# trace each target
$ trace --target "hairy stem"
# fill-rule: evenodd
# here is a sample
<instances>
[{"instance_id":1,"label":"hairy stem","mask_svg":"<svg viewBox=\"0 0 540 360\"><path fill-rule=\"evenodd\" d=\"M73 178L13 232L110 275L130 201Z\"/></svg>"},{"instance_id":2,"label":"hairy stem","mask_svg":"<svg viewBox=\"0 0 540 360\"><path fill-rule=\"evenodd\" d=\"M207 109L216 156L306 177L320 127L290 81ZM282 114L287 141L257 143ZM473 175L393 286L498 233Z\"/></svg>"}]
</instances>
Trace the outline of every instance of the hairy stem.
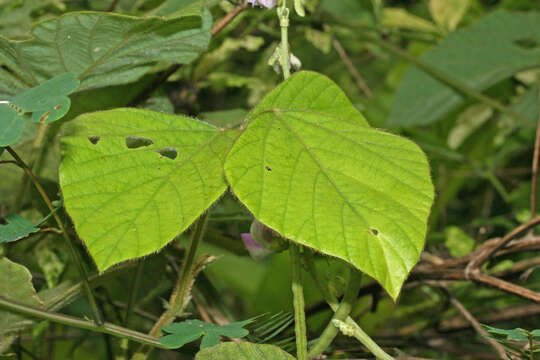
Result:
<instances>
[{"instance_id":1,"label":"hairy stem","mask_svg":"<svg viewBox=\"0 0 540 360\"><path fill-rule=\"evenodd\" d=\"M279 62L281 66L283 73L284 79L287 80L290 76L290 52L288 38L289 16L289 10L286 5L286 0L283 1L283 6L278 8L277 12L280 20L281 32L281 40L279 58Z\"/></svg>"},{"instance_id":2,"label":"hairy stem","mask_svg":"<svg viewBox=\"0 0 540 360\"><path fill-rule=\"evenodd\" d=\"M161 348L166 348L156 339L144 334L109 323L105 323L102 325L98 325L94 322L54 312L43 310L13 301L0 296L0 308L5 310L41 320L47 320L64 325L99 333L107 334L126 339L150 346Z\"/></svg>"},{"instance_id":3,"label":"hairy stem","mask_svg":"<svg viewBox=\"0 0 540 360\"><path fill-rule=\"evenodd\" d=\"M180 272L175 289L170 298L168 310L163 313L148 335L154 337L159 335L163 327L171 323L177 315L183 311L188 302L191 284L191 280L194 272L195 258L200 244L204 236L206 225L208 218L208 212L200 217L195 224L191 236L189 245ZM147 358L151 349L146 349L142 346L133 357L134 360L141 360Z\"/></svg>"},{"instance_id":4,"label":"hairy stem","mask_svg":"<svg viewBox=\"0 0 540 360\"><path fill-rule=\"evenodd\" d=\"M333 324L333 320L345 321L348 317L356 301L361 284L361 280L362 274L354 269L350 267L349 283L344 295L343 299L335 311L335 313L327 326L322 333L317 342L309 352L309 357L314 357L324 352L331 344L340 330Z\"/></svg>"},{"instance_id":5,"label":"hairy stem","mask_svg":"<svg viewBox=\"0 0 540 360\"><path fill-rule=\"evenodd\" d=\"M299 246L291 243L290 249L291 263L292 287L294 311L297 354L297 360L308 360L307 349L307 334L305 318L305 304L303 291L303 287L301 279L301 270Z\"/></svg>"},{"instance_id":6,"label":"hairy stem","mask_svg":"<svg viewBox=\"0 0 540 360\"><path fill-rule=\"evenodd\" d=\"M89 285L88 277L81 258L68 234L64 225L58 214L56 213L55 208L46 192L31 169L27 165L11 147L7 145L6 149L25 172L33 183L52 214L70 250L71 255L78 269L81 279L81 283L91 307L94 321L99 325L103 324L103 320L95 298Z\"/></svg>"}]
</instances>

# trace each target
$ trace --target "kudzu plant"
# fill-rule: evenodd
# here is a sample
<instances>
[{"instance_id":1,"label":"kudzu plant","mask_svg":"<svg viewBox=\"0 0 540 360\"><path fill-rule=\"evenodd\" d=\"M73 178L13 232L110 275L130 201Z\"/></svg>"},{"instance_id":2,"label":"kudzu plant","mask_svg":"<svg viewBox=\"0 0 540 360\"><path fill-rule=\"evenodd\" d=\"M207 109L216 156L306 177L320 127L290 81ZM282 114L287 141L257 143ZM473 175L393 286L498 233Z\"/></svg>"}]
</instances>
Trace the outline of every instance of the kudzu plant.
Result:
<instances>
[{"instance_id":1,"label":"kudzu plant","mask_svg":"<svg viewBox=\"0 0 540 360\"><path fill-rule=\"evenodd\" d=\"M2 89L0 143L32 180L42 196L71 250L74 261L79 264L82 286L93 309L93 321L75 319L50 311L59 308L59 303L46 303L35 294L27 269L4 258L0 263L13 276L0 280L0 287L17 283L17 289L0 291L0 334L25 325L22 316L27 316L121 337L141 344L133 358L145 359L153 348L177 348L203 336L203 346L195 359L288 359L293 357L274 346L244 342L219 344L220 336L244 338L249 331L233 324L222 327L197 320L174 322L189 304L196 275L216 259L197 258L198 247L204 239L207 221L213 205L229 191L254 217L254 227L244 240L257 248L272 251L289 249L290 255L297 359L305 360L323 353L344 326L380 359L393 359L349 317L360 286L361 272L378 281L394 301L423 249L434 192L428 161L421 149L411 141L384 130L373 128L335 83L322 74L309 71L291 72L294 58L287 39L291 12L305 17L304 1L248 1L277 11L282 39L271 59L285 78L253 108L238 128L221 128L191 117L134 108L124 108L84 113L62 124L61 140L62 158L59 173L62 204L100 274L111 273L119 264L157 253L186 231L190 234L174 291L165 311L148 335L105 322L88 280L89 275L52 201L24 162L11 146L21 135L27 113L42 125L59 119L69 111L69 93L128 83L150 70L158 60L184 64L192 62L209 46L211 21L203 2L192 1L190 6L174 8L170 17L139 18L103 13L69 13L36 26L33 39L17 42L2 39L4 63L13 75L14 87ZM334 314L321 336L308 344L304 308L302 266L310 271ZM349 268L343 299L338 299L327 282L317 274L312 258L320 254L342 260ZM39 225L13 214L6 217L7 224L0 226L0 242L14 242L39 230Z\"/></svg>"}]
</instances>

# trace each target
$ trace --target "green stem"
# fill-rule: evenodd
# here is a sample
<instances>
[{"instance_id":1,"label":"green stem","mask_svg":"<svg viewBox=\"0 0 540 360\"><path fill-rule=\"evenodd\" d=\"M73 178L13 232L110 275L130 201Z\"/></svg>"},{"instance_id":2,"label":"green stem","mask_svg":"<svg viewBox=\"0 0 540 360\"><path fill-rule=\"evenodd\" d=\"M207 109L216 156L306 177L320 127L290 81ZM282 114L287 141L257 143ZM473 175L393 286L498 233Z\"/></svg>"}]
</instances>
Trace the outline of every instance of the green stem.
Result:
<instances>
[{"instance_id":1,"label":"green stem","mask_svg":"<svg viewBox=\"0 0 540 360\"><path fill-rule=\"evenodd\" d=\"M290 248L291 264L292 286L293 299L295 323L295 328L297 352L297 360L308 360L307 349L307 334L305 316L305 305L301 275L300 254L299 245L293 244L291 243Z\"/></svg>"},{"instance_id":2,"label":"green stem","mask_svg":"<svg viewBox=\"0 0 540 360\"><path fill-rule=\"evenodd\" d=\"M290 76L290 54L288 38L289 16L289 10L286 5L286 0L283 0L283 6L277 10L280 21L281 31L281 40L279 61L282 68L284 79L287 80Z\"/></svg>"},{"instance_id":3,"label":"green stem","mask_svg":"<svg viewBox=\"0 0 540 360\"><path fill-rule=\"evenodd\" d=\"M292 287L295 324L295 330L297 353L297 360L307 360L307 334L305 314L305 305L303 289L301 278L300 251L299 245L291 243L290 248L291 265ZM281 43L280 47L279 60L283 73L284 79L287 80L290 76L290 67L289 58L290 58L288 37L289 17L289 10L287 7L286 0L283 0L283 4L277 10L280 21L281 31Z\"/></svg>"},{"instance_id":4,"label":"green stem","mask_svg":"<svg viewBox=\"0 0 540 360\"><path fill-rule=\"evenodd\" d=\"M431 76L466 95L490 106L523 124L531 122L526 118L515 112L501 103L485 95L466 84L448 75L425 62L406 52L394 45L381 39L380 37L360 32L358 35L361 39L378 45L389 52L413 63Z\"/></svg>"},{"instance_id":5,"label":"green stem","mask_svg":"<svg viewBox=\"0 0 540 360\"><path fill-rule=\"evenodd\" d=\"M144 334L109 323L105 323L102 325L97 325L94 321L89 321L66 315L36 308L10 300L0 296L0 308L5 310L41 320L47 320L64 325L91 331L115 336L121 338L123 338L153 347L166 348L157 339Z\"/></svg>"},{"instance_id":6,"label":"green stem","mask_svg":"<svg viewBox=\"0 0 540 360\"><path fill-rule=\"evenodd\" d=\"M91 307L94 321L99 325L103 325L103 320L95 298L89 285L86 271L83 265L82 260L66 230L65 226L57 213L56 213L55 208L46 192L33 172L28 166L10 146L7 146L6 149L26 173L35 186L49 209L53 214L53 216L69 248L73 260L77 266L81 279L81 283Z\"/></svg>"},{"instance_id":7,"label":"green stem","mask_svg":"<svg viewBox=\"0 0 540 360\"><path fill-rule=\"evenodd\" d=\"M343 299L335 311L335 313L327 326L322 333L317 342L310 350L308 355L310 358L321 354L329 347L337 335L339 330L333 323L334 320L345 321L348 317L356 301L361 284L361 280L362 274L354 269L350 267L349 283L344 295Z\"/></svg>"},{"instance_id":8,"label":"green stem","mask_svg":"<svg viewBox=\"0 0 540 360\"><path fill-rule=\"evenodd\" d=\"M333 320L334 325L338 327L346 335L353 336L371 351L376 358L380 360L394 360L394 358L389 355L385 352L359 327L357 323L353 321L349 321L349 317L345 322L338 320Z\"/></svg>"},{"instance_id":9,"label":"green stem","mask_svg":"<svg viewBox=\"0 0 540 360\"><path fill-rule=\"evenodd\" d=\"M173 321L175 317L183 311L188 302L192 279L196 255L200 244L204 236L206 226L208 218L208 212L200 217L195 224L192 233L188 249L180 271L176 287L170 298L168 310L164 312L160 318L156 323L148 335L153 337L158 336L164 326L169 324ZM142 346L133 357L134 360L141 360L147 358L151 349L146 349Z\"/></svg>"},{"instance_id":10,"label":"green stem","mask_svg":"<svg viewBox=\"0 0 540 360\"><path fill-rule=\"evenodd\" d=\"M354 330L354 335L378 360L394 360L394 358L388 354L364 332L350 316L346 318L344 323L349 327ZM328 289L326 282L321 279L313 261L312 257L305 257L308 267L310 273L321 293L333 311L336 313L339 307L339 302L335 295ZM339 323L339 320L335 321Z\"/></svg>"}]
</instances>

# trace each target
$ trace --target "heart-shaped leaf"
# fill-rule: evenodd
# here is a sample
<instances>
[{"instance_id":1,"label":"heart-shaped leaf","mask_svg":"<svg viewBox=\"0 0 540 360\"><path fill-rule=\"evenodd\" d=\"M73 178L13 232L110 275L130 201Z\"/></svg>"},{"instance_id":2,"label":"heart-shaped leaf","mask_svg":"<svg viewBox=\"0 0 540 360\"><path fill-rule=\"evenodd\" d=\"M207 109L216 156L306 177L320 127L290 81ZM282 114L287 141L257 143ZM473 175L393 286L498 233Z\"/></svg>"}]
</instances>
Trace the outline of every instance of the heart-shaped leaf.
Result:
<instances>
[{"instance_id":1,"label":"heart-shaped leaf","mask_svg":"<svg viewBox=\"0 0 540 360\"><path fill-rule=\"evenodd\" d=\"M205 349L202 350L196 355L195 360L259 360L294 360L295 358L283 350L276 346L264 344L254 344L246 342L228 342L220 345Z\"/></svg>"},{"instance_id":2,"label":"heart-shaped leaf","mask_svg":"<svg viewBox=\"0 0 540 360\"><path fill-rule=\"evenodd\" d=\"M235 143L226 161L225 172L235 194L253 213L256 218L289 239L347 261L379 281L392 297L396 298L406 277L417 261L424 244L428 218L434 195L427 158L419 147L407 139L368 127L360 113L352 106L343 93L330 79L316 73L302 72L295 75L272 91L252 112L247 128Z\"/></svg>"},{"instance_id":3,"label":"heart-shaped leaf","mask_svg":"<svg viewBox=\"0 0 540 360\"><path fill-rule=\"evenodd\" d=\"M225 131L191 118L133 109L118 109L83 115L69 123L63 140L63 158L60 171L60 181L66 209L73 219L77 233L84 241L90 253L101 271L119 262L149 254L160 249L189 226L223 194L227 187L223 174L222 163L236 135L236 131Z\"/></svg>"}]
</instances>

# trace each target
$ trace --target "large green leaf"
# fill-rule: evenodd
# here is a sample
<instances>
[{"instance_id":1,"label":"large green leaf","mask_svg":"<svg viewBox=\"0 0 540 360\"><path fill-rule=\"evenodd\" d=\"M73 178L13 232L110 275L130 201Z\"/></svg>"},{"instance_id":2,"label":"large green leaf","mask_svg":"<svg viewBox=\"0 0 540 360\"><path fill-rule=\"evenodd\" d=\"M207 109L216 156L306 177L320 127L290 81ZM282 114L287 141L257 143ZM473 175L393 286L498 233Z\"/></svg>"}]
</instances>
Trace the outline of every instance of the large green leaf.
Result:
<instances>
[{"instance_id":1,"label":"large green leaf","mask_svg":"<svg viewBox=\"0 0 540 360\"><path fill-rule=\"evenodd\" d=\"M275 360L294 360L295 358L278 347L277 346L262 344L255 344L244 342L234 343L236 342L228 342L217 346L201 350L196 356L194 360Z\"/></svg>"},{"instance_id":2,"label":"large green leaf","mask_svg":"<svg viewBox=\"0 0 540 360\"><path fill-rule=\"evenodd\" d=\"M540 13L535 12L523 13L512 13L504 11L497 11L480 20L468 28L452 33L440 44L423 56L421 60L448 75L479 91L483 90L525 69L540 66ZM389 125L404 126L411 126L428 124L438 120L464 103L465 96L416 67L412 67L405 75L397 91L394 105L389 120Z\"/></svg>"},{"instance_id":3,"label":"large green leaf","mask_svg":"<svg viewBox=\"0 0 540 360\"><path fill-rule=\"evenodd\" d=\"M66 133L70 135L63 138L63 158L60 171L60 181L66 209L73 219L77 233L83 239L98 267L102 271L119 262L149 254L158 250L193 223L209 206L223 194L227 186L222 169L222 163L236 133L232 131L224 131L202 122L190 118L134 109L118 109L83 115L68 124Z\"/></svg>"},{"instance_id":4,"label":"large green leaf","mask_svg":"<svg viewBox=\"0 0 540 360\"><path fill-rule=\"evenodd\" d=\"M0 258L0 296L35 307L41 307L42 303L36 293L31 281L32 277L28 269L23 266L13 262L6 258ZM0 310L0 340L7 329L13 330L25 325L25 319L17 315Z\"/></svg>"},{"instance_id":5,"label":"large green leaf","mask_svg":"<svg viewBox=\"0 0 540 360\"><path fill-rule=\"evenodd\" d=\"M137 79L160 61L182 64L191 62L203 51L207 48L210 38L211 16L207 10L203 17L189 16L166 20L159 18L140 18L109 13L89 12L80 12L68 13L58 18L38 23L31 32L32 39L20 42L10 41L0 36L0 85L0 95L11 95L59 74L67 72L75 74L81 81L81 90L91 88L128 83Z\"/></svg>"},{"instance_id":6,"label":"large green leaf","mask_svg":"<svg viewBox=\"0 0 540 360\"><path fill-rule=\"evenodd\" d=\"M226 175L234 192L259 220L291 240L345 260L378 280L392 297L396 298L407 275L417 261L424 244L428 216L434 195L427 159L418 146L404 138L371 128L338 87L326 77L312 72L302 72L295 75L272 91L254 110L249 119L249 125L233 146L225 164Z\"/></svg>"}]
</instances>

